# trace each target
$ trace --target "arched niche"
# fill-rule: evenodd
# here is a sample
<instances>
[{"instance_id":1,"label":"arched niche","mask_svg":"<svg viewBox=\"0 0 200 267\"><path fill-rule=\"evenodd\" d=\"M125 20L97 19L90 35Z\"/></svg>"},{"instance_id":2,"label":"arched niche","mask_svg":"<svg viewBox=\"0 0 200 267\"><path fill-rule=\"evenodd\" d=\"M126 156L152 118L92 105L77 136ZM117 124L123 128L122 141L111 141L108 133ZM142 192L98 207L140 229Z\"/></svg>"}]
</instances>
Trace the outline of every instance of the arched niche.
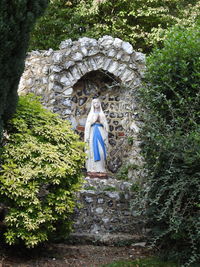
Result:
<instances>
[{"instance_id":1,"label":"arched niche","mask_svg":"<svg viewBox=\"0 0 200 267\"><path fill-rule=\"evenodd\" d=\"M90 109L92 99L98 97L102 103L102 107L107 118L109 126L109 148L108 155L117 161L117 166L113 166L113 164L108 164L109 171L114 172L121 166L122 162L121 157L123 149L123 146L126 134L125 135L125 130L121 122L124 117L124 114L120 108L123 104L124 88L121 88L121 83L120 79L116 77L112 74L108 72L101 70L96 71L92 71L83 76L73 87L73 91L72 95L70 99L72 101L71 106L71 114L70 119L72 126L81 137L83 140L86 119Z\"/></svg>"},{"instance_id":2,"label":"arched niche","mask_svg":"<svg viewBox=\"0 0 200 267\"><path fill-rule=\"evenodd\" d=\"M25 71L22 77L19 88L19 93L25 93L32 92L42 97L43 104L49 109L57 113L63 118L71 121L73 127L82 137L83 135L85 121L90 105L91 99L95 96L99 96L103 104L103 108L108 118L110 130L109 135L109 143L110 171L115 172L119 169L123 161L126 163L128 158L135 159L139 158L138 137L140 122L136 94L137 89L141 86L141 81L145 67L145 57L142 53L134 51L131 44L110 36L105 36L97 40L85 37L81 38L77 41L67 40L62 42L60 46L60 50L54 51L51 49L47 51L36 51L28 54ZM133 145L129 147L127 140L131 137L133 141Z\"/></svg>"}]
</instances>

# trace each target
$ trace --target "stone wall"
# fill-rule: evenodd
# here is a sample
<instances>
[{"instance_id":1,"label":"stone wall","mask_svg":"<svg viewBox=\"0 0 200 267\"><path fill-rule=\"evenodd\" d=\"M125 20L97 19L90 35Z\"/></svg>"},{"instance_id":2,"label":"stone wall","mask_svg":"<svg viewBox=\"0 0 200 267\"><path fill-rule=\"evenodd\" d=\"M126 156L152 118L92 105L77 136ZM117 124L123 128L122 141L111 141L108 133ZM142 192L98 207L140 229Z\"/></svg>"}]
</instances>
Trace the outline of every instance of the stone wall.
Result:
<instances>
[{"instance_id":1,"label":"stone wall","mask_svg":"<svg viewBox=\"0 0 200 267\"><path fill-rule=\"evenodd\" d=\"M71 121L72 127L83 139L84 128L87 115L89 111L92 98L99 96L102 103L103 109L107 117L109 124L109 143L108 170L111 174L116 173L123 164L143 165L139 147L140 141L138 137L139 130L141 123L137 104L136 91L141 85L141 80L143 76L145 57L142 53L136 52L130 44L119 39L108 36L104 36L98 40L84 37L76 41L67 40L62 42L58 51L54 51L51 49L47 51L34 51L28 54L26 62L26 67L20 83L19 90L20 94L25 93L32 92L42 97L43 104L49 109L57 113L63 118ZM137 169L132 170L129 176L134 179L140 175L141 170Z\"/></svg>"},{"instance_id":2,"label":"stone wall","mask_svg":"<svg viewBox=\"0 0 200 267\"><path fill-rule=\"evenodd\" d=\"M75 221L74 226L74 234L72 234L72 240L80 242L91 242L102 243L110 245L117 244L125 244L131 242L140 242L144 240L146 235L145 220L143 217L137 215L137 207L131 207L131 203L137 193L132 190L132 183L109 178L110 179L97 179L99 178L90 179L89 177L85 179L86 182L83 189L79 194L79 198L80 208L75 211L74 218Z\"/></svg>"}]
</instances>

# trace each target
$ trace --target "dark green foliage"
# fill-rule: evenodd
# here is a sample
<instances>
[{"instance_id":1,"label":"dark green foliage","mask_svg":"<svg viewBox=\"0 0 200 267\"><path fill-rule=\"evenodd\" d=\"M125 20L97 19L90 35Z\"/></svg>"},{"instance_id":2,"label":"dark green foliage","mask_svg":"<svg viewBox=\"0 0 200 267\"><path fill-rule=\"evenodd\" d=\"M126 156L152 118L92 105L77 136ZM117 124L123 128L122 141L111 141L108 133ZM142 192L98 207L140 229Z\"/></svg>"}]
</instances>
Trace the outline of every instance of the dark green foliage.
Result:
<instances>
[{"instance_id":1,"label":"dark green foliage","mask_svg":"<svg viewBox=\"0 0 200 267\"><path fill-rule=\"evenodd\" d=\"M79 137L73 133L68 122L60 119L54 114L44 109L34 95L20 97L17 110L13 118L8 123L6 128L8 136L6 143L0 150L2 165L0 173L0 203L3 203L7 208L7 212L4 221L6 225L5 239L8 244L14 244L22 241L27 247L34 247L39 243L48 240L56 230L56 238L60 233L64 238L68 233L71 225L70 216L73 211L75 204L75 192L80 188L81 180L81 170L84 160L83 143L79 141Z\"/></svg>"},{"instance_id":2,"label":"dark green foliage","mask_svg":"<svg viewBox=\"0 0 200 267\"><path fill-rule=\"evenodd\" d=\"M36 24L34 29L31 35L30 45L29 50L45 49L46 50L50 48L57 49L61 41L69 38L73 38L79 37L80 33L78 29L80 23L79 18L75 13L75 9L79 1L73 1L73 3L69 1L63 0L56 0L50 2L49 6L46 10L45 14L41 18Z\"/></svg>"},{"instance_id":3,"label":"dark green foliage","mask_svg":"<svg viewBox=\"0 0 200 267\"><path fill-rule=\"evenodd\" d=\"M116 178L119 180L130 180L129 176L128 178L129 171L136 170L136 169L140 169L140 166L135 164L130 163L128 164L122 165L118 171L116 175Z\"/></svg>"},{"instance_id":4,"label":"dark green foliage","mask_svg":"<svg viewBox=\"0 0 200 267\"><path fill-rule=\"evenodd\" d=\"M166 254L168 258L172 257L180 260L186 266L195 266L194 263L200 264L200 170L200 55L200 35L199 26L186 29L180 27L172 30L164 44L164 48L155 50L149 57L147 62L146 87L142 89L141 96L146 113L144 116L145 124L142 137L144 141L142 148L146 162L146 166L149 171L145 195L147 199L148 208L147 213L152 230L153 238L153 244L159 246Z\"/></svg>"},{"instance_id":5,"label":"dark green foliage","mask_svg":"<svg viewBox=\"0 0 200 267\"><path fill-rule=\"evenodd\" d=\"M26 51L28 46L29 34L36 19L36 18L40 16L47 5L48 0L1 0L0 3L0 123L1 125L14 113L16 106L18 96L17 95L17 89L20 77L23 71L24 67L24 62ZM0 128L0 136L2 131L1 130L2 126Z\"/></svg>"},{"instance_id":6,"label":"dark green foliage","mask_svg":"<svg viewBox=\"0 0 200 267\"><path fill-rule=\"evenodd\" d=\"M161 45L168 29L174 25L184 25L186 26L194 24L199 15L200 7L200 0L136 0L132 1L128 0L103 0L99 1L95 0L68 1L64 0L52 0L44 16L38 21L32 34L30 50L43 49L48 49L50 48L57 49L61 41L70 38L74 40L82 36L97 38L107 35L120 38L131 43L137 51L139 49L148 53L157 42ZM45 37L48 33L48 38Z\"/></svg>"}]
</instances>

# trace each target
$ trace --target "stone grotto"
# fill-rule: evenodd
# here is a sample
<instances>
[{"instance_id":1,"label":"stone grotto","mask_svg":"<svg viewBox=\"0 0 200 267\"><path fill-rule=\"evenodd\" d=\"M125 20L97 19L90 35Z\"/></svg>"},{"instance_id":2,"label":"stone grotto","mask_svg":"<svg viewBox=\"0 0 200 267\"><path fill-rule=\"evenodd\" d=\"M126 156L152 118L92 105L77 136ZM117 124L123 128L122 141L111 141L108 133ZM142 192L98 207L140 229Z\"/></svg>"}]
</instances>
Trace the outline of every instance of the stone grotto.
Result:
<instances>
[{"instance_id":1,"label":"stone grotto","mask_svg":"<svg viewBox=\"0 0 200 267\"><path fill-rule=\"evenodd\" d=\"M125 240L140 240L145 233L144 220L138 217L135 211L130 210L129 203L135 193L131 189L133 183L137 182L143 176L142 159L139 146L141 142L139 135L139 131L141 124L140 113L138 105L137 91L141 84L145 69L145 55L139 52L134 51L131 44L120 39L109 36L104 36L97 40L85 37L79 38L77 42L70 39L61 42L59 50L37 51L29 52L26 59L25 70L22 76L19 87L19 94L33 93L41 97L43 105L63 118L70 121L73 128L83 140L85 122L89 111L91 100L96 97L100 99L109 124L109 144L107 164L109 179L86 178L84 187L80 194L79 200L83 207L75 212L74 237L95 241L106 242ZM127 166L127 181L115 179L120 169Z\"/></svg>"}]
</instances>

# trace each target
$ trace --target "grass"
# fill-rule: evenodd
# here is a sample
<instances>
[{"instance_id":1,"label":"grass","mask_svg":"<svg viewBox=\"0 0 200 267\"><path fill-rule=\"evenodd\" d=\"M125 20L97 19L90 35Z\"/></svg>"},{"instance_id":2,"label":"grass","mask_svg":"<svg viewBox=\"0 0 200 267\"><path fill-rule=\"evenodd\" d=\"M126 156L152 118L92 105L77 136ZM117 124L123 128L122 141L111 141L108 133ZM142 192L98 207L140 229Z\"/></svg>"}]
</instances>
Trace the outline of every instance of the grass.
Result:
<instances>
[{"instance_id":1,"label":"grass","mask_svg":"<svg viewBox=\"0 0 200 267\"><path fill-rule=\"evenodd\" d=\"M103 191L112 191L110 192L118 191L116 187L112 186L108 186L104 188Z\"/></svg>"},{"instance_id":2,"label":"grass","mask_svg":"<svg viewBox=\"0 0 200 267\"><path fill-rule=\"evenodd\" d=\"M93 186L86 186L82 189L87 190L91 190L95 191L97 189Z\"/></svg>"},{"instance_id":3,"label":"grass","mask_svg":"<svg viewBox=\"0 0 200 267\"><path fill-rule=\"evenodd\" d=\"M180 266L176 264L171 262L164 262L156 258L147 258L143 259L137 259L133 261L120 261L114 262L110 264L103 265L102 267L178 267Z\"/></svg>"}]
</instances>

